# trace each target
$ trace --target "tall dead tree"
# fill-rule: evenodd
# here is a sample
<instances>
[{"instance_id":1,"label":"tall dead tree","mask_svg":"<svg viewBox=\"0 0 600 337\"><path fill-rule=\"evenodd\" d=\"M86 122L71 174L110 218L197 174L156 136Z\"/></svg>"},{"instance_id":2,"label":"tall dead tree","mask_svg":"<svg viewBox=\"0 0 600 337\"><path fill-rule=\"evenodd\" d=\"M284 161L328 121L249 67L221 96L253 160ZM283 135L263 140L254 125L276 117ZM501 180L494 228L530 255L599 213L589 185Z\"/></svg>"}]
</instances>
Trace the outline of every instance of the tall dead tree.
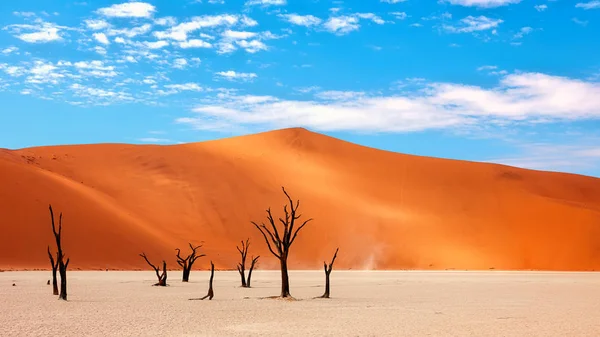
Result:
<instances>
[{"instance_id":1,"label":"tall dead tree","mask_svg":"<svg viewBox=\"0 0 600 337\"><path fill-rule=\"evenodd\" d=\"M212 261L213 260L210 261L211 265L211 273L209 283L209 289L207 295L201 298L192 298L188 300L204 300L207 298L210 300L212 300L214 296L213 286L214 272L214 265Z\"/></svg>"},{"instance_id":2,"label":"tall dead tree","mask_svg":"<svg viewBox=\"0 0 600 337\"><path fill-rule=\"evenodd\" d=\"M237 246L236 247L241 256L241 262L237 265L237 269L240 275L241 279L241 286L245 288L247 287L247 284L245 274L246 259L250 243L249 242L249 237L245 242L241 240L241 247Z\"/></svg>"},{"instance_id":3,"label":"tall dead tree","mask_svg":"<svg viewBox=\"0 0 600 337\"><path fill-rule=\"evenodd\" d=\"M57 258L56 262L60 276L61 280L59 299L67 301L67 280L66 271L71 258L67 258L66 263L64 260L65 255L62 249L61 234L62 236L62 212L60 213L59 218L59 226L58 231L56 230L54 213L51 205L49 205L53 234L54 234L57 247ZM49 255L51 256L50 250L48 250Z\"/></svg>"},{"instance_id":4,"label":"tall dead tree","mask_svg":"<svg viewBox=\"0 0 600 337\"><path fill-rule=\"evenodd\" d=\"M145 260L154 270L158 279L158 282L152 286L167 286L167 274L166 263L163 259L163 269L162 273L161 273L159 268L150 262L144 252L143 254L138 254L145 259Z\"/></svg>"},{"instance_id":5,"label":"tall dead tree","mask_svg":"<svg viewBox=\"0 0 600 337\"><path fill-rule=\"evenodd\" d=\"M177 255L177 262L183 269L183 273L182 282L188 282L189 280L190 273L192 269L193 265L198 258L206 256L205 254L196 255L198 249L202 247L201 245L195 247L190 243L188 244L192 251L186 258L180 257L180 249L176 247Z\"/></svg>"},{"instance_id":6,"label":"tall dead tree","mask_svg":"<svg viewBox=\"0 0 600 337\"><path fill-rule=\"evenodd\" d=\"M331 262L328 267L327 262L324 262L324 267L326 279L325 291L321 298L329 298L330 296L330 277L335 259L336 259L339 248L337 248Z\"/></svg>"},{"instance_id":7,"label":"tall dead tree","mask_svg":"<svg viewBox=\"0 0 600 337\"><path fill-rule=\"evenodd\" d=\"M298 200L295 205L292 199L283 186L282 189L288 200L289 204L284 205L285 219L279 217L279 221L283 226L282 231L278 230L271 212L270 207L266 210L269 223L271 228L269 228L263 223L260 225L252 221L252 223L262 234L268 246L270 252L279 259L280 263L282 283L281 284L281 298L291 297L290 293L287 261L289 254L289 250L296 238L298 233L311 219L306 220L298 227L296 221L301 218L301 214L297 214L300 201Z\"/></svg>"},{"instance_id":8,"label":"tall dead tree","mask_svg":"<svg viewBox=\"0 0 600 337\"><path fill-rule=\"evenodd\" d=\"M48 255L51 263L52 271L53 296L54 295L59 295L59 291L58 286L57 279L58 261L55 262L55 261L52 254L50 250L50 246L48 246ZM50 284L50 281L48 281L48 284Z\"/></svg>"},{"instance_id":9,"label":"tall dead tree","mask_svg":"<svg viewBox=\"0 0 600 337\"><path fill-rule=\"evenodd\" d=\"M252 273L256 264L256 263L260 257L261 256L256 256L258 257L252 257L251 267L250 267L247 280L247 287L250 288L251 286L251 279Z\"/></svg>"}]
</instances>

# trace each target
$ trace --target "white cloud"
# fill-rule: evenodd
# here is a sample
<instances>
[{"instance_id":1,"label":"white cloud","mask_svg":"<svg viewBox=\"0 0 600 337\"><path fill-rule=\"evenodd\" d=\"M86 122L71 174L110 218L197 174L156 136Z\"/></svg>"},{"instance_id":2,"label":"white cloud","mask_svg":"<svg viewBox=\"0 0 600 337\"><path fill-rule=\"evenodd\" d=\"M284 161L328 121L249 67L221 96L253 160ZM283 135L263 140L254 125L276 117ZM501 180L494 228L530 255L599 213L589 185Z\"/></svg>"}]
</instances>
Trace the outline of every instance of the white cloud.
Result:
<instances>
[{"instance_id":1,"label":"white cloud","mask_svg":"<svg viewBox=\"0 0 600 337\"><path fill-rule=\"evenodd\" d=\"M319 25L322 21L321 19L312 15L285 14L279 14L279 18L280 17L293 24L307 27Z\"/></svg>"},{"instance_id":2,"label":"white cloud","mask_svg":"<svg viewBox=\"0 0 600 337\"><path fill-rule=\"evenodd\" d=\"M504 157L487 160L487 162L491 162L523 168L541 170L577 172L595 168L600 164L600 146L589 144L593 142L583 142L583 144L559 144L543 143L521 144L517 147L518 154L510 157Z\"/></svg>"},{"instance_id":3,"label":"white cloud","mask_svg":"<svg viewBox=\"0 0 600 337\"><path fill-rule=\"evenodd\" d=\"M404 2L408 0L380 0L380 2L394 4Z\"/></svg>"},{"instance_id":4,"label":"white cloud","mask_svg":"<svg viewBox=\"0 0 600 337\"><path fill-rule=\"evenodd\" d=\"M230 71L226 71L218 72L215 74L225 79L232 81L240 80L241 81L250 81L257 77L258 76L254 73L242 73L236 72L232 70L228 70Z\"/></svg>"},{"instance_id":5,"label":"white cloud","mask_svg":"<svg viewBox=\"0 0 600 337\"><path fill-rule=\"evenodd\" d=\"M110 24L107 22L103 20L84 20L86 27L92 30L101 30L110 27Z\"/></svg>"},{"instance_id":6,"label":"white cloud","mask_svg":"<svg viewBox=\"0 0 600 337\"><path fill-rule=\"evenodd\" d=\"M222 26L232 26L240 21L240 17L236 15L222 14L224 15L208 15L196 17L193 17L190 21L184 22L172 27L166 31L157 31L152 34L159 39L171 39L179 41L186 41L188 38L188 34L203 28L217 27Z\"/></svg>"},{"instance_id":7,"label":"white cloud","mask_svg":"<svg viewBox=\"0 0 600 337\"><path fill-rule=\"evenodd\" d=\"M75 62L73 65L79 72L81 75L95 77L101 77L105 78L114 77L119 74L115 71L115 66L109 66L105 65L103 61L95 60L90 61L83 61Z\"/></svg>"},{"instance_id":8,"label":"white cloud","mask_svg":"<svg viewBox=\"0 0 600 337\"><path fill-rule=\"evenodd\" d=\"M249 39L254 37L258 34L254 32L241 31L237 31L227 30L222 33L222 37L234 40L244 40Z\"/></svg>"},{"instance_id":9,"label":"white cloud","mask_svg":"<svg viewBox=\"0 0 600 337\"><path fill-rule=\"evenodd\" d=\"M145 46L149 48L150 49L160 49L169 45L169 42L162 40L158 40L160 41L150 42L144 42Z\"/></svg>"},{"instance_id":10,"label":"white cloud","mask_svg":"<svg viewBox=\"0 0 600 337\"><path fill-rule=\"evenodd\" d=\"M133 97L130 94L123 91L115 91L86 86L78 83L75 83L71 85L70 84L69 89L73 91L75 95L79 97L88 98L90 103L101 105L106 105L114 102L121 101L132 101Z\"/></svg>"},{"instance_id":11,"label":"white cloud","mask_svg":"<svg viewBox=\"0 0 600 337\"><path fill-rule=\"evenodd\" d=\"M169 16L170 17L165 17L157 19L153 22L157 25L166 26L175 26L173 25L177 24L177 19L173 17Z\"/></svg>"},{"instance_id":12,"label":"white cloud","mask_svg":"<svg viewBox=\"0 0 600 337\"><path fill-rule=\"evenodd\" d=\"M385 24L385 21L378 16L372 13L357 13L354 15L362 19L367 19L372 21L375 23L380 25Z\"/></svg>"},{"instance_id":13,"label":"white cloud","mask_svg":"<svg viewBox=\"0 0 600 337\"><path fill-rule=\"evenodd\" d=\"M497 27L504 22L502 19L494 19L483 16L474 17L472 16L468 16L460 20L460 25L457 26L443 25L444 29L452 33L469 33L477 31L489 30Z\"/></svg>"},{"instance_id":14,"label":"white cloud","mask_svg":"<svg viewBox=\"0 0 600 337\"><path fill-rule=\"evenodd\" d=\"M323 25L324 29L328 31L337 35L344 35L356 30L360 28L359 22L361 18L362 19L370 20L375 23L379 25L385 24L385 21L378 16L372 13L354 13L354 14L335 17L330 17Z\"/></svg>"},{"instance_id":15,"label":"white cloud","mask_svg":"<svg viewBox=\"0 0 600 337\"><path fill-rule=\"evenodd\" d=\"M250 0L245 3L247 6L260 5L265 6L269 6L273 5L278 6L286 5L286 0Z\"/></svg>"},{"instance_id":16,"label":"white cloud","mask_svg":"<svg viewBox=\"0 0 600 337\"><path fill-rule=\"evenodd\" d=\"M425 83L424 89L400 95L385 96L354 93L333 92L317 94L317 100L287 100L272 98L255 103L247 103L245 96L223 95L193 109L200 116L177 120L197 126L213 122L221 125L274 127L303 126L325 131L340 130L402 132L446 128L463 128L511 123L540 123L559 120L568 121L590 118L600 118L600 83L579 80L537 73L515 73L501 77L498 86L490 88L449 83ZM231 71L220 74L233 78L238 74Z\"/></svg>"},{"instance_id":17,"label":"white cloud","mask_svg":"<svg viewBox=\"0 0 600 337\"><path fill-rule=\"evenodd\" d=\"M145 137L146 138L142 138L138 139L138 141L146 143L162 144L175 143L172 140L163 138Z\"/></svg>"},{"instance_id":18,"label":"white cloud","mask_svg":"<svg viewBox=\"0 0 600 337\"><path fill-rule=\"evenodd\" d=\"M152 29L152 25L150 24L144 24L144 25L131 28L113 29L108 30L107 33L109 36L113 36L122 35L131 38L135 37L139 35L143 35L151 31Z\"/></svg>"},{"instance_id":19,"label":"white cloud","mask_svg":"<svg viewBox=\"0 0 600 337\"><path fill-rule=\"evenodd\" d=\"M110 44L110 43L107 37L104 33L94 33L93 36L98 42L106 45Z\"/></svg>"},{"instance_id":20,"label":"white cloud","mask_svg":"<svg viewBox=\"0 0 600 337\"><path fill-rule=\"evenodd\" d=\"M192 39L187 41L181 42L179 44L180 47L185 49L190 48L212 48L212 44L199 39Z\"/></svg>"},{"instance_id":21,"label":"white cloud","mask_svg":"<svg viewBox=\"0 0 600 337\"><path fill-rule=\"evenodd\" d=\"M13 46L5 48L1 52L2 54L7 55L15 52L18 51L18 48Z\"/></svg>"},{"instance_id":22,"label":"white cloud","mask_svg":"<svg viewBox=\"0 0 600 337\"><path fill-rule=\"evenodd\" d=\"M241 41L236 41L236 44L243 48L246 52L251 53L255 53L262 50L267 50L268 48L264 43L258 40L253 40L249 41L243 40L239 40Z\"/></svg>"},{"instance_id":23,"label":"white cloud","mask_svg":"<svg viewBox=\"0 0 600 337\"><path fill-rule=\"evenodd\" d=\"M578 3L574 6L577 8L582 8L586 10L593 9L599 9L600 7L600 0L593 0L595 1L591 1L584 3Z\"/></svg>"},{"instance_id":24,"label":"white cloud","mask_svg":"<svg viewBox=\"0 0 600 337\"><path fill-rule=\"evenodd\" d=\"M36 20L36 25L24 24L16 24L7 26L7 28L10 28L14 34L17 34L16 37L26 42L33 43L46 43L54 41L58 41L63 39L59 32L61 29L65 29L66 27L59 26L55 24ZM22 33L23 30L34 31L29 33Z\"/></svg>"},{"instance_id":25,"label":"white cloud","mask_svg":"<svg viewBox=\"0 0 600 337\"><path fill-rule=\"evenodd\" d=\"M535 5L534 8L539 12L545 11L548 7L546 4L542 4L540 5Z\"/></svg>"},{"instance_id":26,"label":"white cloud","mask_svg":"<svg viewBox=\"0 0 600 337\"><path fill-rule=\"evenodd\" d=\"M184 69L188 64L187 60L183 58L178 58L173 61L173 67L179 69Z\"/></svg>"},{"instance_id":27,"label":"white cloud","mask_svg":"<svg viewBox=\"0 0 600 337\"><path fill-rule=\"evenodd\" d=\"M512 4L516 4L521 2L521 0L442 0L453 5L458 5L468 7L493 8L504 6Z\"/></svg>"},{"instance_id":28,"label":"white cloud","mask_svg":"<svg viewBox=\"0 0 600 337\"><path fill-rule=\"evenodd\" d=\"M528 34L532 32L533 30L533 28L529 27L523 27L512 37L515 39L519 39Z\"/></svg>"},{"instance_id":29,"label":"white cloud","mask_svg":"<svg viewBox=\"0 0 600 337\"><path fill-rule=\"evenodd\" d=\"M346 34L352 31L360 29L359 20L357 17L351 16L341 16L339 17L333 17L328 20L324 25L325 29L332 33L340 35Z\"/></svg>"},{"instance_id":30,"label":"white cloud","mask_svg":"<svg viewBox=\"0 0 600 337\"><path fill-rule=\"evenodd\" d=\"M59 71L57 67L50 63L47 63L43 61L35 61L33 65L29 71L29 75L26 80L27 83L38 84L46 83L57 84L59 80L65 77L65 75Z\"/></svg>"},{"instance_id":31,"label":"white cloud","mask_svg":"<svg viewBox=\"0 0 600 337\"><path fill-rule=\"evenodd\" d=\"M204 88L199 85L196 83L186 83L182 84L175 84L165 85L164 88L168 90L159 90L156 92L160 95L167 95L176 94L185 91L190 91L199 92L204 91Z\"/></svg>"},{"instance_id":32,"label":"white cloud","mask_svg":"<svg viewBox=\"0 0 600 337\"><path fill-rule=\"evenodd\" d=\"M156 10L154 6L150 4L142 2L126 2L128 3L116 4L105 8L101 8L97 10L98 14L108 17L125 18L147 18L151 17Z\"/></svg>"},{"instance_id":33,"label":"white cloud","mask_svg":"<svg viewBox=\"0 0 600 337\"><path fill-rule=\"evenodd\" d=\"M390 14L394 16L396 19L403 20L407 18L409 16L404 12L391 12Z\"/></svg>"}]
</instances>

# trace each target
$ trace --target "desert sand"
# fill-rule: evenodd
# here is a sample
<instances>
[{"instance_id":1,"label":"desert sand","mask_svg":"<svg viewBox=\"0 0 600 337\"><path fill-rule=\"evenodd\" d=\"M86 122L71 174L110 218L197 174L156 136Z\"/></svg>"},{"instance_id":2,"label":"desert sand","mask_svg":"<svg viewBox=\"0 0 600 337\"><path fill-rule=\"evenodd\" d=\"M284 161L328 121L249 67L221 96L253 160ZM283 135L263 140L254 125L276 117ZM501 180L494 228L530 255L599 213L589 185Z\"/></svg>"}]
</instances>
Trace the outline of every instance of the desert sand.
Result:
<instances>
[{"instance_id":1,"label":"desert sand","mask_svg":"<svg viewBox=\"0 0 600 337\"><path fill-rule=\"evenodd\" d=\"M212 258L217 268L234 269L238 259L235 244L248 237L252 240L250 255L261 254L260 269L278 268L276 260L271 257L262 238L249 221L265 221L265 209L270 206L278 217L286 201L280 187L284 185L293 198L301 200L300 212L314 220L301 233L292 248L290 267L294 269L317 269L340 246L336 269L439 269L600 270L600 179L577 175L526 170L500 165L423 157L376 150L296 128L205 142L170 146L108 144L38 147L12 151L0 149L0 269L49 269L45 246L53 244L48 205L64 214L63 247L71 262L69 269L145 269L149 268L138 255L143 251L157 264L164 258L171 269L175 267L175 248L203 241L206 258L198 260L198 267L206 268Z\"/></svg>"},{"instance_id":2,"label":"desert sand","mask_svg":"<svg viewBox=\"0 0 600 337\"><path fill-rule=\"evenodd\" d=\"M312 299L323 293L323 271L294 271L290 273L292 294L298 301L260 299L279 293L279 273L275 271L256 271L252 289L240 288L237 272L215 272L215 296L212 301L188 301L206 293L208 272L193 271L189 285L180 282L181 272L170 273L170 287L152 287L155 278L152 272L69 272L69 302L59 301L46 284L50 272L0 272L0 296L3 304L0 308L0 335L5 337L20 336L312 336L471 336L540 337L561 336L596 337L600 331L600 273L525 272L392 271L338 271L332 273L332 299Z\"/></svg>"}]
</instances>

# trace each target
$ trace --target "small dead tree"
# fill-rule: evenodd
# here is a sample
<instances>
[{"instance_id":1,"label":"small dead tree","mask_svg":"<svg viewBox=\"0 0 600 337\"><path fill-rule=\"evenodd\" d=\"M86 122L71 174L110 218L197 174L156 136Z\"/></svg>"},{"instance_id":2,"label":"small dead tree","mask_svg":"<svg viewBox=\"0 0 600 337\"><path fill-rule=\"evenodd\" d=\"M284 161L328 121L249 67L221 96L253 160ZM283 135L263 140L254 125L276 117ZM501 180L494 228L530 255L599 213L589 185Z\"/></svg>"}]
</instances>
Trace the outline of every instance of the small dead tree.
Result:
<instances>
[{"instance_id":1,"label":"small dead tree","mask_svg":"<svg viewBox=\"0 0 600 337\"><path fill-rule=\"evenodd\" d=\"M205 254L196 255L198 249L202 247L201 245L195 247L189 242L189 246L193 252L185 258L181 257L180 254L181 252L179 248L176 248L177 254L177 262L183 269L183 273L182 282L188 282L189 280L190 273L192 269L193 265L198 258L206 256Z\"/></svg>"},{"instance_id":2,"label":"small dead tree","mask_svg":"<svg viewBox=\"0 0 600 337\"><path fill-rule=\"evenodd\" d=\"M256 264L256 263L260 257L261 256L256 256L258 257L252 257L251 267L250 267L247 280L247 284L246 284L249 289L251 286L251 279L252 273Z\"/></svg>"},{"instance_id":3,"label":"small dead tree","mask_svg":"<svg viewBox=\"0 0 600 337\"><path fill-rule=\"evenodd\" d=\"M193 298L189 300L204 300L207 298L210 300L212 300L214 296L213 286L214 272L214 265L212 261L211 259L211 273L209 283L209 289L207 295L201 298Z\"/></svg>"},{"instance_id":4,"label":"small dead tree","mask_svg":"<svg viewBox=\"0 0 600 337\"><path fill-rule=\"evenodd\" d=\"M55 262L55 261L52 254L50 250L50 246L48 246L48 255L51 263L52 271L52 279L53 291L53 295L59 295L59 292L57 279L58 261ZM50 284L50 280L48 280L48 285Z\"/></svg>"},{"instance_id":5,"label":"small dead tree","mask_svg":"<svg viewBox=\"0 0 600 337\"><path fill-rule=\"evenodd\" d=\"M66 271L71 258L67 258L66 263L64 260L65 255L62 249L61 234L62 236L62 211L59 215L59 226L58 231L56 230L54 213L51 205L49 205L53 234L54 234L57 247L57 258L56 262L60 276L61 280L59 299L67 301L67 280ZM50 250L48 248L48 252L50 256L51 256ZM52 256L51 259L51 263L55 263L52 260Z\"/></svg>"},{"instance_id":6,"label":"small dead tree","mask_svg":"<svg viewBox=\"0 0 600 337\"><path fill-rule=\"evenodd\" d=\"M145 259L145 260L154 270L158 279L158 282L152 286L167 286L167 274L166 263L163 259L163 269L162 273L161 273L159 268L150 262L144 252L143 254L138 254Z\"/></svg>"},{"instance_id":7,"label":"small dead tree","mask_svg":"<svg viewBox=\"0 0 600 337\"><path fill-rule=\"evenodd\" d=\"M284 206L285 219L279 218L279 222L284 226L281 232L278 230L271 212L270 207L266 210L269 223L271 228L268 228L263 222L260 226L252 220L252 224L261 232L268 246L270 252L279 259L280 263L282 281L281 286L281 298L291 297L289 283L287 260L289 256L289 250L297 236L298 232L312 219L305 220L300 226L296 227L296 221L301 218L301 214L297 214L300 201L298 200L295 205L292 199L286 191L284 187L281 187L290 204Z\"/></svg>"},{"instance_id":8,"label":"small dead tree","mask_svg":"<svg viewBox=\"0 0 600 337\"><path fill-rule=\"evenodd\" d=\"M245 274L246 259L250 243L249 242L249 237L245 242L241 240L241 249L238 245L236 247L241 256L241 262L237 265L237 269L240 275L241 279L241 286L245 288L248 287L247 284Z\"/></svg>"},{"instance_id":9,"label":"small dead tree","mask_svg":"<svg viewBox=\"0 0 600 337\"><path fill-rule=\"evenodd\" d=\"M325 293L320 297L323 298L329 298L330 296L330 275L332 271L333 265L337 256L337 254L339 250L339 248L337 248L331 262L328 267L327 262L324 262L324 269L326 278Z\"/></svg>"}]
</instances>

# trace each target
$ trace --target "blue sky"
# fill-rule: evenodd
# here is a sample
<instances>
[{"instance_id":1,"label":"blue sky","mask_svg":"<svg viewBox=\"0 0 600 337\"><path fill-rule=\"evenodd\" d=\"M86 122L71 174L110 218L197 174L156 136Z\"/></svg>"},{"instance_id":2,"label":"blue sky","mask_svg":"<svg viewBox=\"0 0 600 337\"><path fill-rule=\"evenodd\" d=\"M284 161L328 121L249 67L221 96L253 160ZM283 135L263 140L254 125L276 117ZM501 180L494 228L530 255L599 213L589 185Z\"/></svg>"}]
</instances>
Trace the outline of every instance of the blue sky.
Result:
<instances>
[{"instance_id":1,"label":"blue sky","mask_svg":"<svg viewBox=\"0 0 600 337\"><path fill-rule=\"evenodd\" d=\"M368 146L420 155L501 163L528 168L561 171L600 176L600 0L372 0L352 1L318 0L158 0L140 1L28 0L0 1L0 147L15 148L43 145L108 142L170 144L205 140L287 127L298 126Z\"/></svg>"}]
</instances>

